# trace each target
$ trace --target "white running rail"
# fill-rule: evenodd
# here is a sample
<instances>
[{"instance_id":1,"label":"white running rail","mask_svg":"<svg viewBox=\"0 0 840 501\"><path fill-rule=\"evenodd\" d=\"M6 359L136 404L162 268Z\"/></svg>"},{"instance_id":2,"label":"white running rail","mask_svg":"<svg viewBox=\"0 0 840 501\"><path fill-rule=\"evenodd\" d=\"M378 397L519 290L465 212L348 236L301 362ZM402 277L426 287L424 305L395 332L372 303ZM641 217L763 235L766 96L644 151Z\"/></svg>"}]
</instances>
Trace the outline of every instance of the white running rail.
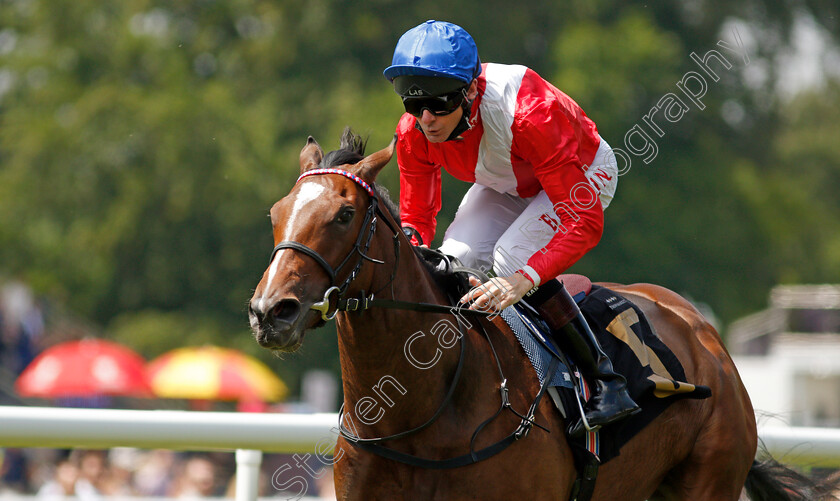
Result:
<instances>
[{"instance_id":1,"label":"white running rail","mask_svg":"<svg viewBox=\"0 0 840 501\"><path fill-rule=\"evenodd\" d=\"M217 450L235 450L237 463L236 490L236 501L253 501L257 499L257 480L263 452L292 453L331 450L338 435L330 430L337 426L337 414L267 414L173 411L153 411L0 406L0 447L98 448L125 447L198 451Z\"/></svg>"},{"instance_id":2,"label":"white running rail","mask_svg":"<svg viewBox=\"0 0 840 501\"><path fill-rule=\"evenodd\" d=\"M200 451L213 450L236 450L237 470L236 501L255 501L257 494L257 477L263 452L300 453L329 450L336 442L337 414L266 414L172 411L153 411L0 406L0 447L100 448L123 447ZM770 453L782 463L840 467L840 429L825 428L762 427L758 433Z\"/></svg>"}]
</instances>

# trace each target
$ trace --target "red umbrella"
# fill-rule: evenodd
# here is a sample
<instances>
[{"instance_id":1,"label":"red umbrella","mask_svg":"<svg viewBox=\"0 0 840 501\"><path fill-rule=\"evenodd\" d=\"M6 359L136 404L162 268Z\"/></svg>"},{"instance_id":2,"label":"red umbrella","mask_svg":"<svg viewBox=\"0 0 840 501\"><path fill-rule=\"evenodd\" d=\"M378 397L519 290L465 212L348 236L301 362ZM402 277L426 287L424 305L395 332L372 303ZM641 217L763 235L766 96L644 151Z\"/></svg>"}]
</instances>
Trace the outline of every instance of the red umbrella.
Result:
<instances>
[{"instance_id":1,"label":"red umbrella","mask_svg":"<svg viewBox=\"0 0 840 501\"><path fill-rule=\"evenodd\" d=\"M102 395L151 396L145 370L145 360L138 354L119 344L101 339L84 339L79 341L70 341L53 346L44 351L29 364L16 381L15 389L21 396L47 398L72 396L83 397Z\"/></svg>"}]
</instances>

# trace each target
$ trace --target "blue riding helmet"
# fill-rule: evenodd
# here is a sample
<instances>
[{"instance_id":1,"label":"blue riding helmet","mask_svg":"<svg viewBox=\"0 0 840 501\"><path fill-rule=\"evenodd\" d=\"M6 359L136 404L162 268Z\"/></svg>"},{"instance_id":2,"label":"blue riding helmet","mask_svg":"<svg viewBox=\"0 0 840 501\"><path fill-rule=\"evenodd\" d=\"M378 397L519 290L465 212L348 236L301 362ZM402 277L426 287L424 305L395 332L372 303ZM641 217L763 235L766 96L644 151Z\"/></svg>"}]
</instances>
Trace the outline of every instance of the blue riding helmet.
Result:
<instances>
[{"instance_id":1,"label":"blue riding helmet","mask_svg":"<svg viewBox=\"0 0 840 501\"><path fill-rule=\"evenodd\" d=\"M404 33L398 42L392 60L392 65L384 70L384 76L393 83L395 77L406 75L453 78L468 84L481 73L481 64L476 45L471 36L462 27L447 22L430 20Z\"/></svg>"}]
</instances>

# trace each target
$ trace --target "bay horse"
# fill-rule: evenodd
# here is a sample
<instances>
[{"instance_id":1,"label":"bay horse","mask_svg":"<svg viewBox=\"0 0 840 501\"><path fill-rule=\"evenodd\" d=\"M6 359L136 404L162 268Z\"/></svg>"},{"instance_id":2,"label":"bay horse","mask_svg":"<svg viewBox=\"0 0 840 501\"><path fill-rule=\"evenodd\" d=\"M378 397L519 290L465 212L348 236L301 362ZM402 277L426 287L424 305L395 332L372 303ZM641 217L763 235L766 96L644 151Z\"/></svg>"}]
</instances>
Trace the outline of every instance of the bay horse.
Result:
<instances>
[{"instance_id":1,"label":"bay horse","mask_svg":"<svg viewBox=\"0 0 840 501\"><path fill-rule=\"evenodd\" d=\"M268 265L249 303L249 321L258 344L273 351L294 351L303 343L306 332L335 316L343 384L345 426L355 433L339 437L333 457L336 493L340 500L567 500L577 475L561 415L546 398L533 411L536 428L515 438L504 450L467 465L448 469L410 465L359 448L354 438L385 437L384 446L395 454L435 462L469 455L470 451L484 450L520 428L524 419L512 412L500 412L500 372L504 374L510 407L524 413L541 389L523 350L502 318L458 320L447 308L429 311L400 308L406 304L449 305L447 297L400 229L396 213L381 206L389 202L374 185L378 173L392 158L395 142L378 152L364 157L364 141L346 128L340 149L326 154L311 136L300 154L300 178L288 195L275 203L270 212L275 248ZM649 284L622 285L604 284L639 305L663 341L682 363L688 383L709 386L713 395L706 400L677 400L622 448L620 455L601 466L592 499L606 501L659 499L701 501L738 500L744 488L755 499L817 499L791 477L776 474L783 466L771 461L756 461L757 433L753 408L737 371L717 332L688 301L666 288Z\"/></svg>"}]
</instances>

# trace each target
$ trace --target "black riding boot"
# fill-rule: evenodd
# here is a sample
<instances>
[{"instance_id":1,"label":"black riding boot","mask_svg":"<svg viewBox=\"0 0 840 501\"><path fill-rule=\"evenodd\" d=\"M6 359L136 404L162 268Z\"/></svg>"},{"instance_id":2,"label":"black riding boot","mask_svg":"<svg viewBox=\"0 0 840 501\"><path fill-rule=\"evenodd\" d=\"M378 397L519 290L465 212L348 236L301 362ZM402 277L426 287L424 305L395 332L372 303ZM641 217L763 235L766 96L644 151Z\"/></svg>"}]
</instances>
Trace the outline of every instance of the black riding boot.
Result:
<instances>
[{"instance_id":1,"label":"black riding boot","mask_svg":"<svg viewBox=\"0 0 840 501\"><path fill-rule=\"evenodd\" d=\"M601 348L597 339L574 301L560 281L552 280L550 284L541 285L539 289L548 288L535 294L536 298L525 300L536 309L551 329L553 338L564 352L570 354L585 377L595 383L595 394L584 404L584 412L590 428L596 428L625 418L641 410L631 397L627 391L625 378L614 371L610 360ZM568 433L573 436L585 430L581 419Z\"/></svg>"}]
</instances>

